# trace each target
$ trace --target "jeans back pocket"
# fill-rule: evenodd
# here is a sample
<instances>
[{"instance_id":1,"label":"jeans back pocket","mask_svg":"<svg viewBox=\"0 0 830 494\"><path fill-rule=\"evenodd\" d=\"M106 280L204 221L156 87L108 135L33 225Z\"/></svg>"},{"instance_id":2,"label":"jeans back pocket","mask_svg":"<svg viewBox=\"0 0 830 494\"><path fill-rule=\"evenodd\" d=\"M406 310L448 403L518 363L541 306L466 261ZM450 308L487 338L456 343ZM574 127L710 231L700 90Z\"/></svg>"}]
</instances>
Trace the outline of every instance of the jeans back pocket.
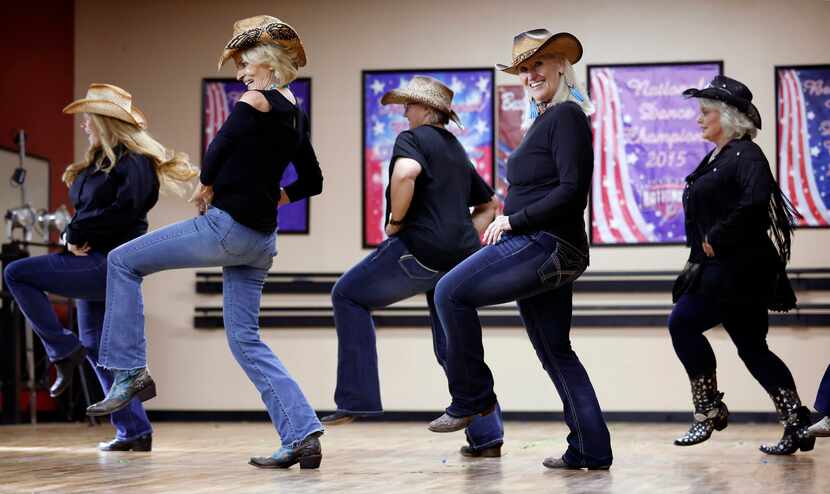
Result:
<instances>
[{"instance_id":1,"label":"jeans back pocket","mask_svg":"<svg viewBox=\"0 0 830 494\"><path fill-rule=\"evenodd\" d=\"M408 277L419 280L428 280L433 279L439 276L440 272L427 267L421 263L411 254L405 254L399 258L399 264Z\"/></svg>"},{"instance_id":2,"label":"jeans back pocket","mask_svg":"<svg viewBox=\"0 0 830 494\"><path fill-rule=\"evenodd\" d=\"M570 244L559 239L556 240L553 251L537 270L537 273L542 284L551 287L557 287L574 281L586 270L588 263L588 257L581 251Z\"/></svg>"}]
</instances>

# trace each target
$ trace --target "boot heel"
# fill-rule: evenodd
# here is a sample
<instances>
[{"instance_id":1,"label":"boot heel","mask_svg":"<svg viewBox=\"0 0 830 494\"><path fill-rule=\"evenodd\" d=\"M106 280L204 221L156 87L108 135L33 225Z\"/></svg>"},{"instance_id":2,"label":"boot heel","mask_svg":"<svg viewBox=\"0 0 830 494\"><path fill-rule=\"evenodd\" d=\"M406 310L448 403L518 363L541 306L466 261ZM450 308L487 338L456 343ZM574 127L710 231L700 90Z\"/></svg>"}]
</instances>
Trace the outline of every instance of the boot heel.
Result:
<instances>
[{"instance_id":1,"label":"boot heel","mask_svg":"<svg viewBox=\"0 0 830 494\"><path fill-rule=\"evenodd\" d=\"M140 391L135 395L139 400L143 402L153 398L156 396L156 387L154 382L151 382L149 385Z\"/></svg>"},{"instance_id":2,"label":"boot heel","mask_svg":"<svg viewBox=\"0 0 830 494\"><path fill-rule=\"evenodd\" d=\"M713 426L715 430L720 431L724 430L728 425L728 421L729 411L725 403L721 403L722 409L717 419L714 421Z\"/></svg>"},{"instance_id":3,"label":"boot heel","mask_svg":"<svg viewBox=\"0 0 830 494\"><path fill-rule=\"evenodd\" d=\"M304 456L299 459L300 469L316 469L320 466L322 459L322 455L310 455L308 456Z\"/></svg>"},{"instance_id":4,"label":"boot heel","mask_svg":"<svg viewBox=\"0 0 830 494\"><path fill-rule=\"evenodd\" d=\"M802 452L807 452L813 450L816 441L816 437L808 437L810 438L805 438L801 440L799 446Z\"/></svg>"}]
</instances>

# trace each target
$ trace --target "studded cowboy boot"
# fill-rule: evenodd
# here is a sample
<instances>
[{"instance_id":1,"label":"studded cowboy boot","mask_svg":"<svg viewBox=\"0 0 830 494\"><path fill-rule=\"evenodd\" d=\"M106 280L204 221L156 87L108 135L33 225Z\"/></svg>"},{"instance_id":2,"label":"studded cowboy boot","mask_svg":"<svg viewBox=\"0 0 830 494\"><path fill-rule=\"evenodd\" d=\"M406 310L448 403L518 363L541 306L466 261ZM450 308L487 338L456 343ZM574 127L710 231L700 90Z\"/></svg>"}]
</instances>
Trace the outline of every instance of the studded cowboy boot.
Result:
<instances>
[{"instance_id":1,"label":"studded cowboy boot","mask_svg":"<svg viewBox=\"0 0 830 494\"><path fill-rule=\"evenodd\" d=\"M709 440L714 430L722 430L727 427L729 411L726 405L722 400L724 394L718 391L716 378L715 374L699 376L690 380L694 407L695 407L694 422L687 433L675 440L674 444L680 446L690 446Z\"/></svg>"},{"instance_id":2,"label":"studded cowboy boot","mask_svg":"<svg viewBox=\"0 0 830 494\"><path fill-rule=\"evenodd\" d=\"M792 389L779 388L777 392L770 395L773 401L780 420L784 427L784 432L780 441L776 444L764 444L759 447L762 452L772 455L791 455L800 449L805 452L812 450L815 443L815 437L811 437L808 431L810 424L810 411L802 405L796 390Z\"/></svg>"}]
</instances>

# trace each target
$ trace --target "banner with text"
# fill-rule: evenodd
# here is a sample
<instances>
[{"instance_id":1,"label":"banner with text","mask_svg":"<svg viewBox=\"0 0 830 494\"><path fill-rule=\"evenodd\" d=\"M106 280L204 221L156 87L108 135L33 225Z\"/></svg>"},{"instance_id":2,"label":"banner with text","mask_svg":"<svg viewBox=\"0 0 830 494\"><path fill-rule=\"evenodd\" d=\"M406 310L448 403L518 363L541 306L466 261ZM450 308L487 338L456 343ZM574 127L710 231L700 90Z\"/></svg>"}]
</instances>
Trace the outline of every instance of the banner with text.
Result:
<instances>
[{"instance_id":1,"label":"banner with text","mask_svg":"<svg viewBox=\"0 0 830 494\"><path fill-rule=\"evenodd\" d=\"M716 75L721 73L722 66L719 62L699 63L588 66L588 74L591 96L597 110L592 117L594 154L594 170L591 194L590 221L590 238L593 245L671 244L686 242L682 198L686 177L713 146L704 141L696 121L699 113L698 100L683 98L682 91L692 87L703 88Z\"/></svg>"},{"instance_id":2,"label":"banner with text","mask_svg":"<svg viewBox=\"0 0 830 494\"><path fill-rule=\"evenodd\" d=\"M830 148L830 65L817 66L776 67L778 176L779 185L801 216L797 222L803 227L830 227Z\"/></svg>"}]
</instances>

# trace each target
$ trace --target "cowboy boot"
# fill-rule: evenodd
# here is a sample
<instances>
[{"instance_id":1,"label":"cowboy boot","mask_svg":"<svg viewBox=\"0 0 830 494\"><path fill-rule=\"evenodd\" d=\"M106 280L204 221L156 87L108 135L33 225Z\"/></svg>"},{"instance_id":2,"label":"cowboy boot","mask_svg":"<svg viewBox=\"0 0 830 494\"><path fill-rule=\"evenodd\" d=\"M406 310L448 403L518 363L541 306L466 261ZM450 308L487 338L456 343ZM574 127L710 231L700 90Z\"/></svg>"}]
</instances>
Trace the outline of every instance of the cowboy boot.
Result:
<instances>
[{"instance_id":1,"label":"cowboy boot","mask_svg":"<svg viewBox=\"0 0 830 494\"><path fill-rule=\"evenodd\" d=\"M107 415L127 407L134 396L144 402L156 396L156 386L146 367L138 369L128 370L113 370L113 383L105 399L88 407L87 416L98 416Z\"/></svg>"},{"instance_id":2,"label":"cowboy boot","mask_svg":"<svg viewBox=\"0 0 830 494\"><path fill-rule=\"evenodd\" d=\"M68 356L54 362L56 370L56 379L49 391L51 397L55 398L62 394L69 387L73 380L75 370L83 361L87 353L85 348L82 346L75 350Z\"/></svg>"},{"instance_id":3,"label":"cowboy boot","mask_svg":"<svg viewBox=\"0 0 830 494\"><path fill-rule=\"evenodd\" d=\"M675 440L674 444L680 446L690 446L709 440L714 430L722 430L727 427L729 411L726 405L722 400L724 394L717 390L716 374L699 376L690 380L694 407L695 407L694 422L687 433Z\"/></svg>"},{"instance_id":4,"label":"cowboy boot","mask_svg":"<svg viewBox=\"0 0 830 494\"><path fill-rule=\"evenodd\" d=\"M269 457L252 457L248 463L259 468L280 469L288 468L299 462L301 469L315 469L319 468L322 458L321 444L318 438L323 432L316 432L311 434L301 441L296 447L292 448L283 446L279 450Z\"/></svg>"},{"instance_id":5,"label":"cowboy boot","mask_svg":"<svg viewBox=\"0 0 830 494\"><path fill-rule=\"evenodd\" d=\"M830 417L826 416L808 428L809 434L813 437L830 437Z\"/></svg>"},{"instance_id":6,"label":"cowboy boot","mask_svg":"<svg viewBox=\"0 0 830 494\"><path fill-rule=\"evenodd\" d=\"M812 450L815 443L815 437L811 437L808 431L810 424L810 411L802 405L796 389L779 388L777 392L770 395L773 401L780 420L784 427L784 432L780 441L776 444L762 444L759 449L766 454L775 455L791 455L800 449L805 452Z\"/></svg>"}]
</instances>

